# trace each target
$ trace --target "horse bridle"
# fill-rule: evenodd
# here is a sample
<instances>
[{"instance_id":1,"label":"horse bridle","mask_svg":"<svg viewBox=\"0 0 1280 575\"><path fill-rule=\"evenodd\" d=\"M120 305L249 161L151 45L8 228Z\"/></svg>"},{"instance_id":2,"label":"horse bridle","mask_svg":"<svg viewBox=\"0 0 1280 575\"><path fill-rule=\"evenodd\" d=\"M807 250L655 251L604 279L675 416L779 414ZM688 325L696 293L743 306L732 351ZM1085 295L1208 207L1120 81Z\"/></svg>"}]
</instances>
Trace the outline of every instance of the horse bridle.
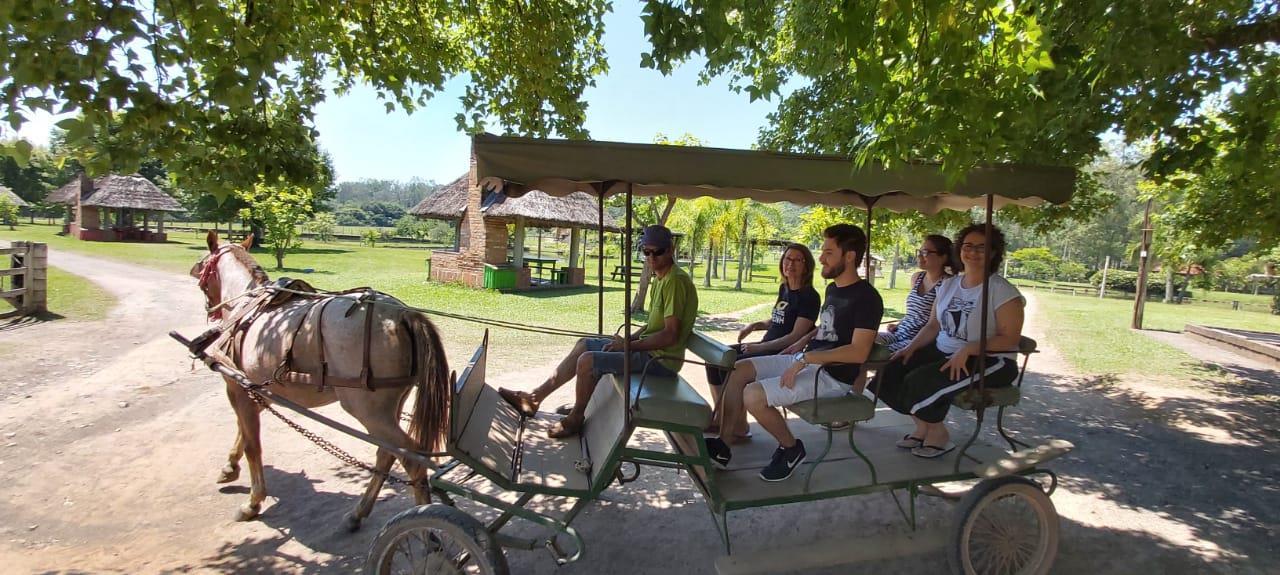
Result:
<instances>
[{"instance_id":1,"label":"horse bridle","mask_svg":"<svg viewBox=\"0 0 1280 575\"><path fill-rule=\"evenodd\" d=\"M198 284L206 297L206 310L209 321L217 321L222 319L222 313L228 302L221 302L221 284L219 280L218 265L222 256L226 254L236 247L236 244L228 244L221 247L207 258L203 264L198 275ZM260 271L260 267L254 265L255 271Z\"/></svg>"}]
</instances>

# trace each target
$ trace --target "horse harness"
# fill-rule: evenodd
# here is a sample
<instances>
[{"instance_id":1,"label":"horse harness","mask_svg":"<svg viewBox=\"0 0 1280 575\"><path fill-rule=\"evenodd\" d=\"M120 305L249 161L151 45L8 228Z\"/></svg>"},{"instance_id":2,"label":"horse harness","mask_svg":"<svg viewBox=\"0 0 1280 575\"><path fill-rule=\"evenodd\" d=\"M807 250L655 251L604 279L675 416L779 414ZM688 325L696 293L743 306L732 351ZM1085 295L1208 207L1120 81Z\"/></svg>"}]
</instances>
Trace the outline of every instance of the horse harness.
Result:
<instances>
[{"instance_id":1,"label":"horse harness","mask_svg":"<svg viewBox=\"0 0 1280 575\"><path fill-rule=\"evenodd\" d=\"M221 322L218 328L223 334L214 346L235 365L242 365L244 340L249 327L266 312L277 308L294 299L305 298L307 302L296 327L293 328L286 349L285 357L266 384L277 383L315 385L318 391L336 387L359 388L370 390L411 386L417 381L420 368L417 353L411 353L411 372L404 376L375 376L371 357L371 344L373 337L375 309L378 292L370 288L355 288L339 292L320 292L302 280L282 278L273 283L255 288L250 301L238 307L232 315ZM352 298L356 299L343 316L348 319L358 310L363 309L365 314L362 344L362 361L360 375L353 377L330 374L325 354L323 322L325 310L335 300ZM318 356L318 369L309 372L295 369L295 346L309 326L314 326L314 347ZM402 309L400 321L411 341L410 350L417 348L413 329L404 318Z\"/></svg>"}]
</instances>

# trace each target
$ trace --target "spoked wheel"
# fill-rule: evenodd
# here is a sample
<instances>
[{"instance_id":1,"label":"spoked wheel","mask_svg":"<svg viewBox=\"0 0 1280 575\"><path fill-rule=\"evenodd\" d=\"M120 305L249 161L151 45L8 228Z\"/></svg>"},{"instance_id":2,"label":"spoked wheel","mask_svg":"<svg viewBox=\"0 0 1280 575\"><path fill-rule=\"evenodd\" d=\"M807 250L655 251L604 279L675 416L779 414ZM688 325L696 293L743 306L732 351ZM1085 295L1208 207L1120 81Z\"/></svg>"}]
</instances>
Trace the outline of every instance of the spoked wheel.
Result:
<instances>
[{"instance_id":1,"label":"spoked wheel","mask_svg":"<svg viewBox=\"0 0 1280 575\"><path fill-rule=\"evenodd\" d=\"M956 517L951 532L948 556L953 573L968 575L1042 575L1048 573L1056 556L1059 537L1059 519L1052 501L1035 482L1019 476L1007 476L981 482L962 498L956 510Z\"/></svg>"},{"instance_id":2,"label":"spoked wheel","mask_svg":"<svg viewBox=\"0 0 1280 575\"><path fill-rule=\"evenodd\" d=\"M492 575L509 575L508 567L500 547L480 522L456 508L439 504L433 504L409 509L397 515L384 526L372 543L367 560L365 572L380 575L456 575L469 574Z\"/></svg>"}]
</instances>

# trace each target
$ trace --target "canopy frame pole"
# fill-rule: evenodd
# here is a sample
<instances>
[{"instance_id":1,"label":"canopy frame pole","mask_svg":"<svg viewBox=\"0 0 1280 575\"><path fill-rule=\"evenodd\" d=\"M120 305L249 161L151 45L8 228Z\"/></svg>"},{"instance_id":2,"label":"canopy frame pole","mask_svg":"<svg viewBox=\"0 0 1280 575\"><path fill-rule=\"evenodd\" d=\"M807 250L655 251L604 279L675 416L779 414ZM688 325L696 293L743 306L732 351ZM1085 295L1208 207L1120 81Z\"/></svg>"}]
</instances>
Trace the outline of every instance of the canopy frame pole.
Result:
<instances>
[{"instance_id":1,"label":"canopy frame pole","mask_svg":"<svg viewBox=\"0 0 1280 575\"><path fill-rule=\"evenodd\" d=\"M983 274L982 279L979 354L979 359L977 364L979 397L984 398L979 404L979 415L985 406L985 364L988 346L987 330L988 326L989 300L989 284L993 226L992 222L994 198L993 194L987 194L986 199L984 238Z\"/></svg>"},{"instance_id":2,"label":"canopy frame pole","mask_svg":"<svg viewBox=\"0 0 1280 575\"><path fill-rule=\"evenodd\" d=\"M874 277L872 273L871 241L872 235L873 213L873 209L879 198L880 197L869 197L861 194L857 194L862 200L866 209L865 227L866 245L864 256L866 260L865 265L865 273L866 279L870 284L874 285Z\"/></svg>"},{"instance_id":3,"label":"canopy frame pole","mask_svg":"<svg viewBox=\"0 0 1280 575\"><path fill-rule=\"evenodd\" d=\"M624 314L623 353L623 372L622 379L624 391L624 412L628 425L632 419L631 406L630 378L631 374L631 333L632 329L631 300L631 291L632 287L631 276L633 249L631 249L633 238L632 220L633 216L633 187L631 183L624 181L626 207L624 229L624 248L623 264L627 272L624 276L624 298L622 303Z\"/></svg>"},{"instance_id":4,"label":"canopy frame pole","mask_svg":"<svg viewBox=\"0 0 1280 575\"><path fill-rule=\"evenodd\" d=\"M597 260L598 276L598 334L604 335L604 295L605 291L604 282L605 232L604 217L605 183L595 184L598 198L598 225L597 229L598 243L598 256Z\"/></svg>"}]
</instances>

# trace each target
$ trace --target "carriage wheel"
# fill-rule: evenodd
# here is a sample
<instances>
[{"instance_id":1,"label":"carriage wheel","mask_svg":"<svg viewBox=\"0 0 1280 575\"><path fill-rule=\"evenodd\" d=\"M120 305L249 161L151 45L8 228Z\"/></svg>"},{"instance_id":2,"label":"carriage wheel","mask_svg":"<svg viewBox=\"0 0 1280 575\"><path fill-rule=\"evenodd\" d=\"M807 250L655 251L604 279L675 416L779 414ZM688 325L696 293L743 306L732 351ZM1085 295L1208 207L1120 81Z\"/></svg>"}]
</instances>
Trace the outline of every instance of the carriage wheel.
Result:
<instances>
[{"instance_id":1,"label":"carriage wheel","mask_svg":"<svg viewBox=\"0 0 1280 575\"><path fill-rule=\"evenodd\" d=\"M412 508L396 515L382 529L372 543L366 563L365 573L382 575L429 573L447 575L475 574L492 575L509 575L508 566L500 547L481 523L461 510L440 503Z\"/></svg>"},{"instance_id":2,"label":"carriage wheel","mask_svg":"<svg viewBox=\"0 0 1280 575\"><path fill-rule=\"evenodd\" d=\"M1052 502L1037 483L1020 476L1008 476L983 481L967 493L959 503L951 531L948 558L953 573L968 575L1040 575L1048 573L1056 556L1059 537L1059 519Z\"/></svg>"}]
</instances>

